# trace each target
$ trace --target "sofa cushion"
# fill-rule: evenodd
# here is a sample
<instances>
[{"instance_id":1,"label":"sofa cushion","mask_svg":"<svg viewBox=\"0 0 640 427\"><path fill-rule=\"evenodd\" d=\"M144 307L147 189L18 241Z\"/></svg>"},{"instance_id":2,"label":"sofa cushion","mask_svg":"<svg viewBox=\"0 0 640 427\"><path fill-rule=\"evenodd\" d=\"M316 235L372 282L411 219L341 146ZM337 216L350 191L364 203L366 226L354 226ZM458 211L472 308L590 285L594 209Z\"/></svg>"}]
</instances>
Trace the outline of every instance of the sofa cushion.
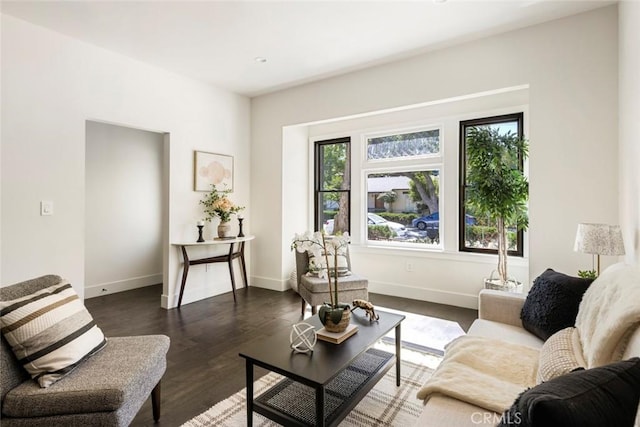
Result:
<instances>
[{"instance_id":1,"label":"sofa cushion","mask_svg":"<svg viewBox=\"0 0 640 427\"><path fill-rule=\"evenodd\" d=\"M580 303L583 295L593 280L570 276L548 269L534 280L533 286L526 298L521 313L523 327L530 332L543 340L547 339L556 332L570 326L574 326Z\"/></svg>"},{"instance_id":2,"label":"sofa cushion","mask_svg":"<svg viewBox=\"0 0 640 427\"><path fill-rule=\"evenodd\" d=\"M495 427L500 420L501 414L493 412L488 410L454 398L441 394L435 394L427 400L423 410L418 420L411 426L416 427L441 427L445 426L450 427L456 426L477 427Z\"/></svg>"},{"instance_id":3,"label":"sofa cushion","mask_svg":"<svg viewBox=\"0 0 640 427\"><path fill-rule=\"evenodd\" d=\"M12 300L0 302L0 323L4 337L10 345L19 362L42 387L47 387L70 372L81 363L106 345L105 337L68 282L62 282L26 296Z\"/></svg>"},{"instance_id":4,"label":"sofa cushion","mask_svg":"<svg viewBox=\"0 0 640 427\"><path fill-rule=\"evenodd\" d=\"M640 399L640 358L633 358L600 367L577 371L558 377L527 390L518 397L510 409L505 412L500 426L541 427L556 426L570 427L633 426Z\"/></svg>"},{"instance_id":5,"label":"sofa cushion","mask_svg":"<svg viewBox=\"0 0 640 427\"><path fill-rule=\"evenodd\" d=\"M499 322L482 319L476 319L471 326L468 332L468 335L475 336L480 336L488 338L495 338L512 343L523 345L537 349L541 348L543 344L542 340L523 329L523 328Z\"/></svg>"},{"instance_id":6,"label":"sofa cushion","mask_svg":"<svg viewBox=\"0 0 640 427\"><path fill-rule=\"evenodd\" d=\"M360 276L353 274L338 279L338 286L339 292L354 290L367 289L368 287L368 280ZM313 276L303 276L300 283L300 287L304 287L308 291L314 293L329 293L329 287L327 278L321 278Z\"/></svg>"},{"instance_id":7,"label":"sofa cushion","mask_svg":"<svg viewBox=\"0 0 640 427\"><path fill-rule=\"evenodd\" d=\"M584 369L586 365L582 355L578 334L574 327L569 327L555 333L544 343L540 351L537 379L538 383L540 383L568 373L578 369Z\"/></svg>"}]
</instances>

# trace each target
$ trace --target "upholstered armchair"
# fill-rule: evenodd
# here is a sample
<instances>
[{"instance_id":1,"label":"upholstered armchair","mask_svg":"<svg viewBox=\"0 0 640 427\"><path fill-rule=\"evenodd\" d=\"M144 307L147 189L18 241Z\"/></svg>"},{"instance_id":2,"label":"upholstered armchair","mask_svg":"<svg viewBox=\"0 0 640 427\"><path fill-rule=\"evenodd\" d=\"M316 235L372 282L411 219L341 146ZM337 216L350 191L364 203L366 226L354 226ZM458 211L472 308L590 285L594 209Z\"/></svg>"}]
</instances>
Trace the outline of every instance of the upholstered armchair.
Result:
<instances>
[{"instance_id":1,"label":"upholstered armchair","mask_svg":"<svg viewBox=\"0 0 640 427\"><path fill-rule=\"evenodd\" d=\"M312 309L312 314L316 314L316 308L317 306L330 301L328 282L326 278L321 278L307 274L309 271L309 256L306 251L300 252L296 251L296 273L298 288L298 292L301 297L301 312L303 316L306 308L306 304L310 304ZM347 249L346 256L348 270L351 274L338 278L340 302L350 303L355 299L361 299L368 300L368 280L361 276L352 273L349 252Z\"/></svg>"},{"instance_id":2,"label":"upholstered armchair","mask_svg":"<svg viewBox=\"0 0 640 427\"><path fill-rule=\"evenodd\" d=\"M147 398L151 395L154 420L158 420L160 416L160 381L166 369L166 356L169 346L169 337L162 335L119 337L107 338L107 343L97 352L80 363L71 371L47 387L43 387L29 375L24 366L24 360L18 361L10 344L5 338L4 329L0 345L0 393L2 409L1 423L3 427L22 426L123 426L129 425ZM59 276L50 275L0 288L0 301L13 301L59 284L61 280Z\"/></svg>"}]
</instances>

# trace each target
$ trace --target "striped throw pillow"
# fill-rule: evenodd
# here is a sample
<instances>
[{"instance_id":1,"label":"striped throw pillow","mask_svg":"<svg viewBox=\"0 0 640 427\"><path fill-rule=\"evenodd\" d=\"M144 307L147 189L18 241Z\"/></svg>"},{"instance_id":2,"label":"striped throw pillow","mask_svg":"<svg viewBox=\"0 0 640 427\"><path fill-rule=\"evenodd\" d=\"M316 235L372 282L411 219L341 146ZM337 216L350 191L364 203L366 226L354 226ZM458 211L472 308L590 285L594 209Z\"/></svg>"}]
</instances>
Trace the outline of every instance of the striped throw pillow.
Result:
<instances>
[{"instance_id":1,"label":"striped throw pillow","mask_svg":"<svg viewBox=\"0 0 640 427\"><path fill-rule=\"evenodd\" d=\"M326 265L326 261L324 256L316 257L313 255L309 255L309 275L314 276L319 276L320 270L324 269ZM347 259L345 255L337 255L337 275L341 277L346 276L351 274L348 268L348 263ZM329 266L328 273L331 274L331 277L334 277L336 268L334 267L335 261L334 256L328 256Z\"/></svg>"},{"instance_id":2,"label":"striped throw pillow","mask_svg":"<svg viewBox=\"0 0 640 427\"><path fill-rule=\"evenodd\" d=\"M0 324L2 333L11 347L18 360L41 387L47 387L67 374L89 357L104 347L107 342L104 336L70 284L63 282L19 299L0 302Z\"/></svg>"}]
</instances>

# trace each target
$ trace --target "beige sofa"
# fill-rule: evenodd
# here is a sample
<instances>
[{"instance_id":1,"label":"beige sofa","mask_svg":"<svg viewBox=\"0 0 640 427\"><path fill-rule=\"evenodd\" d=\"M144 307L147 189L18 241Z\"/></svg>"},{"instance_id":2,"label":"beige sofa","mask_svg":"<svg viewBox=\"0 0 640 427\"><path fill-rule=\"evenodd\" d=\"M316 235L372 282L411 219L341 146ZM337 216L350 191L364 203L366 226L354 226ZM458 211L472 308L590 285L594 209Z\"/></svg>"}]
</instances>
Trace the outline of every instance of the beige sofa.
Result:
<instances>
[{"instance_id":1,"label":"beige sofa","mask_svg":"<svg viewBox=\"0 0 640 427\"><path fill-rule=\"evenodd\" d=\"M491 290L482 290L479 295L479 317L472 325L468 331L468 335L485 337L502 340L531 347L537 349L542 347L543 341L523 328L520 316L525 299L524 295ZM474 405L440 394L433 394L427 400L420 418L415 425L423 427L430 426L438 427L445 426L449 427L464 426L472 427L483 426L493 426L500 422L501 414L495 413ZM617 264L606 271L591 285L590 289L600 281L612 281L612 286L616 286L616 277L620 275L619 271L632 271L636 285L640 287L640 268ZM640 356L640 332L639 323L635 323L630 332L630 337L621 359L626 359L636 356ZM616 312L615 304L628 305L629 301L622 300L607 308L607 313L602 314L609 316ZM580 305L579 318L586 298L586 293ZM511 360L504 363L519 363L519 360ZM630 303L640 305L640 299ZM636 423L638 427L639 411ZM500 365L495 367L500 370Z\"/></svg>"}]
</instances>

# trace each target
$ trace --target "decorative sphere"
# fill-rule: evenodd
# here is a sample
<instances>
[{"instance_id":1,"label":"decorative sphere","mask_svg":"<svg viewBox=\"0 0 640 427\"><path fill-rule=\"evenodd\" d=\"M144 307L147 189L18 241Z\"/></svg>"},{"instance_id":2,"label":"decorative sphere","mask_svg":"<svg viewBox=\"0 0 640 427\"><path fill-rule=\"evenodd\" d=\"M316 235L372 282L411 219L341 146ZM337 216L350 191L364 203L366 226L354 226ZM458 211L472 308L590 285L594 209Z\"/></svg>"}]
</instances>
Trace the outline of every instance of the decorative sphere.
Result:
<instances>
[{"instance_id":1,"label":"decorative sphere","mask_svg":"<svg viewBox=\"0 0 640 427\"><path fill-rule=\"evenodd\" d=\"M296 352L301 353L307 353L312 351L317 341L317 335L314 327L307 323L302 322L293 325L290 335L291 348Z\"/></svg>"}]
</instances>

